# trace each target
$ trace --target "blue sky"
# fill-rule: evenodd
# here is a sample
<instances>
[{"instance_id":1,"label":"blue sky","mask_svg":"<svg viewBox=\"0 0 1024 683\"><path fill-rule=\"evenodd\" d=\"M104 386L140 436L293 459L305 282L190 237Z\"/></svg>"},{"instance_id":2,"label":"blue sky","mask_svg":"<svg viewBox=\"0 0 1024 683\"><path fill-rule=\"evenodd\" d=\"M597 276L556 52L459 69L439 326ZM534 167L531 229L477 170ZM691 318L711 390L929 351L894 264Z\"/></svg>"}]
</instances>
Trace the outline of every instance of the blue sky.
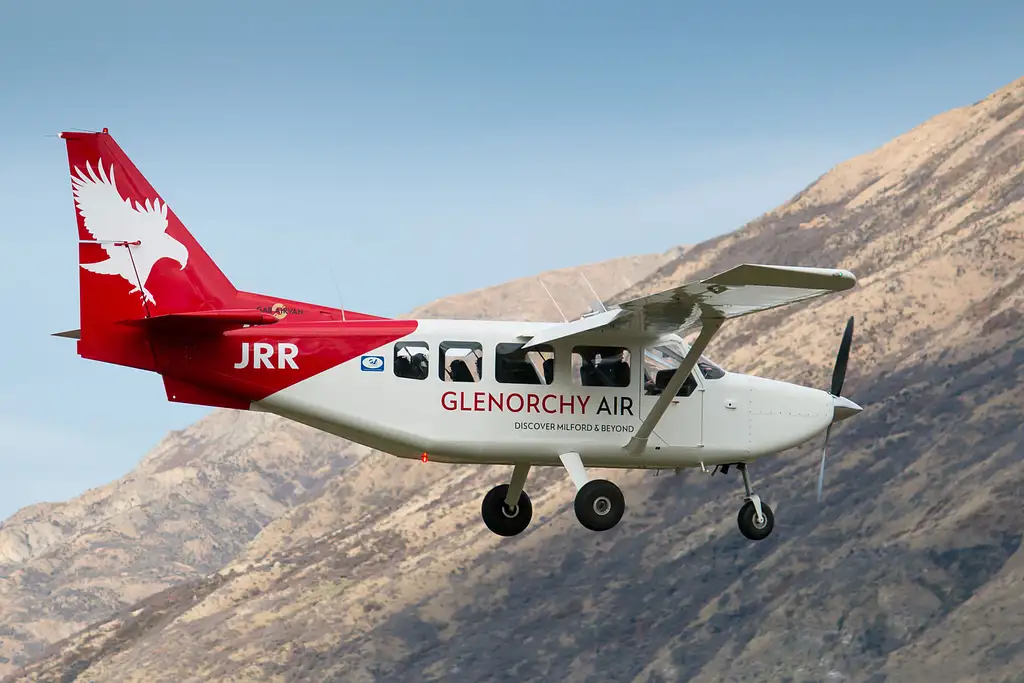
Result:
<instances>
[{"instance_id":1,"label":"blue sky","mask_svg":"<svg viewBox=\"0 0 1024 683\"><path fill-rule=\"evenodd\" d=\"M178 0L156 8L133 2L5 3L0 7L0 285L7 304L0 344L0 518L31 502L64 499L125 474L168 430L186 426L207 410L167 403L157 376L80 360L72 342L47 335L77 326L77 258L73 209L60 130L107 128L238 287L282 296L336 304L332 269L348 308L395 315L433 299L549 269L691 243L731 230L783 202L836 163L878 146L939 112L976 101L1024 74L1024 3L722 3L568 1L337 3L215 3Z\"/></svg>"}]
</instances>

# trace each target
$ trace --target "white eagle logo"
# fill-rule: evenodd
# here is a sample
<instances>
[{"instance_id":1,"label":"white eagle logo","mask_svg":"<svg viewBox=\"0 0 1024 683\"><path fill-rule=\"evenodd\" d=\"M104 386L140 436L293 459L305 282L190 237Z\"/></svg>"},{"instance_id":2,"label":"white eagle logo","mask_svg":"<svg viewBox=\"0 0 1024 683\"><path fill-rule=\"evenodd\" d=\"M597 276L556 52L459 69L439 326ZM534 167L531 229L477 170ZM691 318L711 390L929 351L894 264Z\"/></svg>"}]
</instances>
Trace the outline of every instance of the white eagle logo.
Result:
<instances>
[{"instance_id":1,"label":"white eagle logo","mask_svg":"<svg viewBox=\"0 0 1024 683\"><path fill-rule=\"evenodd\" d=\"M172 258L184 270L188 259L188 251L184 245L167 234L167 205L159 200L146 200L144 205L121 197L115 184L113 163L107 174L99 158L97 174L87 161L85 174L76 166L72 175L72 185L76 205L83 218L85 228L107 253L108 259L96 263L80 264L82 268L98 274L119 276L135 287L128 293L140 292L144 300L155 304L155 299L146 288L151 271L156 262L163 258ZM125 242L138 244L125 248Z\"/></svg>"}]
</instances>

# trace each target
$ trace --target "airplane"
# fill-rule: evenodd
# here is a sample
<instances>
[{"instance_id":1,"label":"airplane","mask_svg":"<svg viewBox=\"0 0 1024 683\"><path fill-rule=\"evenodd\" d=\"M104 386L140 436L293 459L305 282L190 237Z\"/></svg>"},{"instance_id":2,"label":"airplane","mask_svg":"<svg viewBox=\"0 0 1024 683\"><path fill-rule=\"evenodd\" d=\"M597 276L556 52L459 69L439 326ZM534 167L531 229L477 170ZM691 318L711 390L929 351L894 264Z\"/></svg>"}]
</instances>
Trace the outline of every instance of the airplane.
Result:
<instances>
[{"instance_id":1,"label":"airplane","mask_svg":"<svg viewBox=\"0 0 1024 683\"><path fill-rule=\"evenodd\" d=\"M853 317L846 324L828 391L727 371L703 354L726 320L851 289L857 281L851 272L839 269L748 264L561 322L396 319L238 290L229 280L105 129L99 132L64 132L79 236L80 328L53 335L75 339L82 358L158 373L170 402L272 413L399 457L433 462L512 466L510 480L487 491L480 508L485 527L503 538L518 535L528 528L534 511L525 486L531 467L563 466L576 489L573 505L579 524L593 532L615 528L626 510L621 488L607 479L589 477L588 468L675 470L698 467L713 474L734 468L742 474L745 496L736 520L741 534L752 541L767 538L774 528L774 512L752 489L747 464L825 434L817 485L820 500L831 426L863 410L841 393L852 339ZM691 344L682 337L699 332Z\"/></svg>"}]
</instances>

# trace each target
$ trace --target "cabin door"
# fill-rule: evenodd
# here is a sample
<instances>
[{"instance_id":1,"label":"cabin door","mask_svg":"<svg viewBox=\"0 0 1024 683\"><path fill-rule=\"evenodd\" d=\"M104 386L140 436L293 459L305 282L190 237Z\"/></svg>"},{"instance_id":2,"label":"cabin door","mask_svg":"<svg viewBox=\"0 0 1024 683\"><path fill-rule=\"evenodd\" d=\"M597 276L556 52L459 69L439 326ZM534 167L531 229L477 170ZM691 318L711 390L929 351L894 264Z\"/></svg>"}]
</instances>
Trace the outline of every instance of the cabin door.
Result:
<instances>
[{"instance_id":1,"label":"cabin door","mask_svg":"<svg viewBox=\"0 0 1024 683\"><path fill-rule=\"evenodd\" d=\"M702 445L703 390L695 372L691 372L654 429L654 433L671 447L698 447ZM644 386L641 398L641 416L646 419L681 361L685 350L670 343L644 349Z\"/></svg>"}]
</instances>

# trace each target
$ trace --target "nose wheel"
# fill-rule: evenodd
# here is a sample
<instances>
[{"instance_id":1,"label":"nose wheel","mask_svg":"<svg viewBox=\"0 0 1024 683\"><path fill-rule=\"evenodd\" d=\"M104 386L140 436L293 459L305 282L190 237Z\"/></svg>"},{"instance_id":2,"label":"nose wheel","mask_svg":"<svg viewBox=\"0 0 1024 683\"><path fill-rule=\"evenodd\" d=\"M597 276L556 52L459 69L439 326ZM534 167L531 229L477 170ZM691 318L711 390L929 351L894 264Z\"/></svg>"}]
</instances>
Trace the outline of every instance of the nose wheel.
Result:
<instances>
[{"instance_id":1,"label":"nose wheel","mask_svg":"<svg viewBox=\"0 0 1024 683\"><path fill-rule=\"evenodd\" d=\"M758 495L753 493L745 463L739 463L735 466L741 471L746 494L745 501L738 514L737 521L741 533L750 540L762 540L770 535L774 526L774 514L770 507L760 499Z\"/></svg>"},{"instance_id":2,"label":"nose wheel","mask_svg":"<svg viewBox=\"0 0 1024 683\"><path fill-rule=\"evenodd\" d=\"M761 512L759 516L753 501L747 500L739 511L737 520L740 531L747 538L751 540L761 540L767 537L772 532L774 525L774 516L770 507L765 502L760 504Z\"/></svg>"}]
</instances>

